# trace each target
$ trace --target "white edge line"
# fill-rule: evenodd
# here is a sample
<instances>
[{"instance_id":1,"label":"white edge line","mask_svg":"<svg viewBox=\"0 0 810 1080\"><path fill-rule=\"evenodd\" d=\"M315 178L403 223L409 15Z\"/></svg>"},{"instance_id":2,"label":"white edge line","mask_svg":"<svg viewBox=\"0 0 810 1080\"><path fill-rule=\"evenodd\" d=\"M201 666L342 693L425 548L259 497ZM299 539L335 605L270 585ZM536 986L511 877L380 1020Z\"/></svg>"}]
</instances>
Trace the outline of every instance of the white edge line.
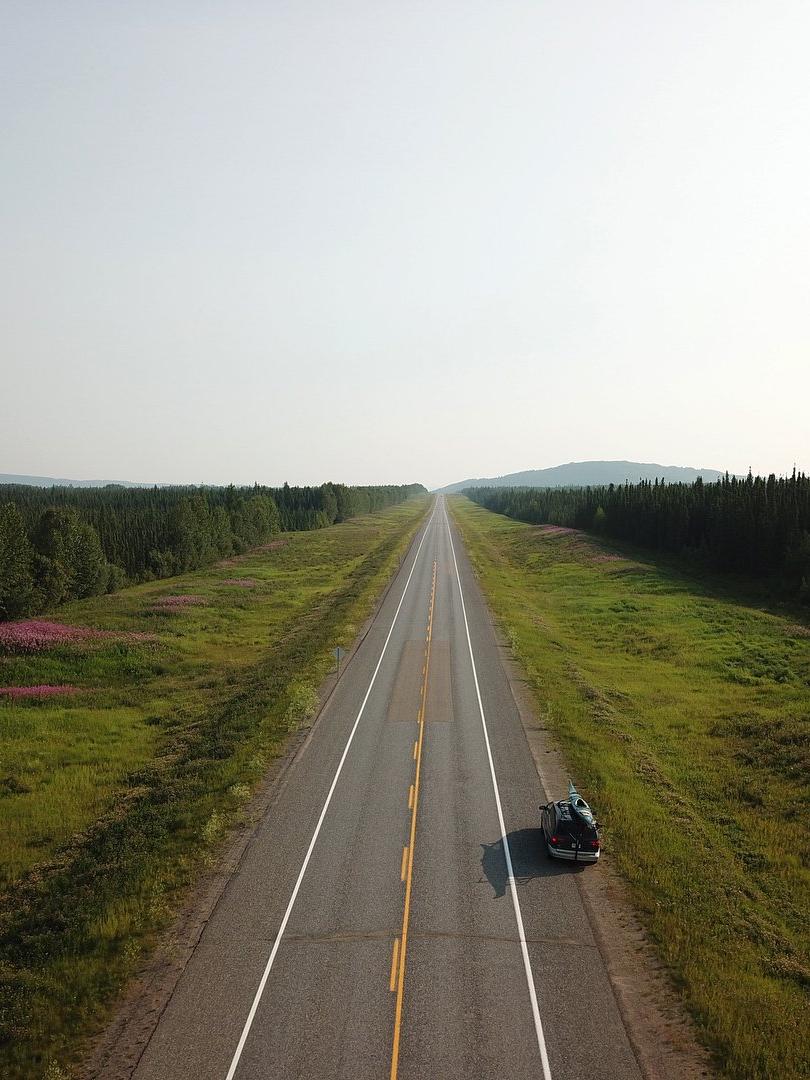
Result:
<instances>
[{"instance_id":1,"label":"white edge line","mask_svg":"<svg viewBox=\"0 0 810 1080\"><path fill-rule=\"evenodd\" d=\"M351 745L379 671L419 557L423 544L436 513L437 501L420 541L406 582L378 660L361 705L345 746L318 820L270 954L260 981L225 1080L232 1080L236 1072L271 970L313 851Z\"/></svg>"},{"instance_id":2,"label":"white edge line","mask_svg":"<svg viewBox=\"0 0 810 1080\"><path fill-rule=\"evenodd\" d=\"M551 1080L551 1075L547 1051L539 1009L535 985L516 886L511 855L496 775L471 641L470 633L463 593L453 540L444 500L442 500L442 507L449 537L459 592L473 676L498 815L508 879L515 915L537 1039L542 1063L544 1080Z\"/></svg>"}]
</instances>

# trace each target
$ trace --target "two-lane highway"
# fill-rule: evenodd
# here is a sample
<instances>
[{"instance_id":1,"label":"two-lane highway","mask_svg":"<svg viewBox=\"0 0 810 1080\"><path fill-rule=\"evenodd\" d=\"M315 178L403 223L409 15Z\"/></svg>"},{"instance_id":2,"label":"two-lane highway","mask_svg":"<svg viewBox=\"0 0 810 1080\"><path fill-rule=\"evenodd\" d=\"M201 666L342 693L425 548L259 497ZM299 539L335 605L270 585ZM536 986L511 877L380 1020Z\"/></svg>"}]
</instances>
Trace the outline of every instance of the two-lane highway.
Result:
<instances>
[{"instance_id":1,"label":"two-lane highway","mask_svg":"<svg viewBox=\"0 0 810 1080\"><path fill-rule=\"evenodd\" d=\"M573 878L579 869L551 864L540 846L538 805L545 800L482 598L457 535L439 498L368 633L247 848L137 1066L137 1080L265 1080L269 1078L464 1078L542 1077L557 1080L622 1080L641 1077Z\"/></svg>"}]
</instances>

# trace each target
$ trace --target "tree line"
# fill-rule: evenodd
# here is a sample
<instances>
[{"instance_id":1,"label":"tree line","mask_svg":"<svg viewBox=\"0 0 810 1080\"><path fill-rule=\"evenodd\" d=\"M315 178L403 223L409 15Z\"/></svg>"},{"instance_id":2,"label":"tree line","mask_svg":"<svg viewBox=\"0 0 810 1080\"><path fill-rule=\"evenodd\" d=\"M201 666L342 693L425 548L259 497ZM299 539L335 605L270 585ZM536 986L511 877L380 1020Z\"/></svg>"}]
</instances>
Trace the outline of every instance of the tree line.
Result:
<instances>
[{"instance_id":1,"label":"tree line","mask_svg":"<svg viewBox=\"0 0 810 1080\"><path fill-rule=\"evenodd\" d=\"M810 476L794 471L790 477L729 477L705 484L700 478L694 484L656 482L575 488L469 488L463 494L490 510L535 525L547 523L587 530L657 550L701 557L720 569L754 576L780 578L787 591L810 601Z\"/></svg>"},{"instance_id":2,"label":"tree line","mask_svg":"<svg viewBox=\"0 0 810 1080\"><path fill-rule=\"evenodd\" d=\"M38 487L5 484L0 491L0 620L47 611L66 601L112 591L125 584L169 576L202 567L260 545L280 531L316 529L404 501L412 495L426 492L422 485L351 486L329 483L314 487L239 487L207 488L183 487L128 488L112 485L100 488Z\"/></svg>"}]
</instances>

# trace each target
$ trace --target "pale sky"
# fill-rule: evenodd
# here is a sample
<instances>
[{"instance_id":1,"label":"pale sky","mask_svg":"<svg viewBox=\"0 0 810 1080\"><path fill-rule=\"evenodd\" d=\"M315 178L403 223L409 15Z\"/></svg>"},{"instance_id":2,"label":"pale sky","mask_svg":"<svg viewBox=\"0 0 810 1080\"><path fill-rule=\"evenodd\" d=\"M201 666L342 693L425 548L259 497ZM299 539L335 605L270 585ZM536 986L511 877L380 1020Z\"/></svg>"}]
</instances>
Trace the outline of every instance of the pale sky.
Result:
<instances>
[{"instance_id":1,"label":"pale sky","mask_svg":"<svg viewBox=\"0 0 810 1080\"><path fill-rule=\"evenodd\" d=\"M615 458L776 473L810 467L810 8L806 0L625 0L458 0L100 2L5 0L0 11L0 212L3 241L0 300L4 336L0 390L0 472L165 482L448 482L589 458Z\"/></svg>"}]
</instances>

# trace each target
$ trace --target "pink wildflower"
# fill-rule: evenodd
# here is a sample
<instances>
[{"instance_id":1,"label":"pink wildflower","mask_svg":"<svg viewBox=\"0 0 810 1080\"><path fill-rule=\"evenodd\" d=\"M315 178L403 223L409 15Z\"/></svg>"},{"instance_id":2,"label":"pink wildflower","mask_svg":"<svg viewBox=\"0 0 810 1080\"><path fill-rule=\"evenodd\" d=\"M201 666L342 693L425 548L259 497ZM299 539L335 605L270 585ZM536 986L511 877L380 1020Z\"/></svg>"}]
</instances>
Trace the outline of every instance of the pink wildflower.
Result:
<instances>
[{"instance_id":1,"label":"pink wildflower","mask_svg":"<svg viewBox=\"0 0 810 1080\"><path fill-rule=\"evenodd\" d=\"M549 524L547 524L538 526L538 531L551 535L568 535L578 533L578 530L572 528Z\"/></svg>"},{"instance_id":2,"label":"pink wildflower","mask_svg":"<svg viewBox=\"0 0 810 1080\"><path fill-rule=\"evenodd\" d=\"M96 630L90 627L72 626L44 620L25 620L0 625L0 650L10 651L31 652L56 646L110 636L110 632Z\"/></svg>"},{"instance_id":3,"label":"pink wildflower","mask_svg":"<svg viewBox=\"0 0 810 1080\"><path fill-rule=\"evenodd\" d=\"M157 598L154 603L155 608L167 608L172 609L205 604L205 598L198 595L170 595Z\"/></svg>"},{"instance_id":4,"label":"pink wildflower","mask_svg":"<svg viewBox=\"0 0 810 1080\"><path fill-rule=\"evenodd\" d=\"M138 641L152 639L152 635L102 630L84 626L75 626L44 620L24 620L15 622L0 624L0 652L36 652L51 648L100 640Z\"/></svg>"},{"instance_id":5,"label":"pink wildflower","mask_svg":"<svg viewBox=\"0 0 810 1080\"><path fill-rule=\"evenodd\" d=\"M45 685L27 686L0 687L0 695L6 695L12 699L31 697L42 697L55 695L68 694L76 692L77 688L70 685Z\"/></svg>"}]
</instances>

